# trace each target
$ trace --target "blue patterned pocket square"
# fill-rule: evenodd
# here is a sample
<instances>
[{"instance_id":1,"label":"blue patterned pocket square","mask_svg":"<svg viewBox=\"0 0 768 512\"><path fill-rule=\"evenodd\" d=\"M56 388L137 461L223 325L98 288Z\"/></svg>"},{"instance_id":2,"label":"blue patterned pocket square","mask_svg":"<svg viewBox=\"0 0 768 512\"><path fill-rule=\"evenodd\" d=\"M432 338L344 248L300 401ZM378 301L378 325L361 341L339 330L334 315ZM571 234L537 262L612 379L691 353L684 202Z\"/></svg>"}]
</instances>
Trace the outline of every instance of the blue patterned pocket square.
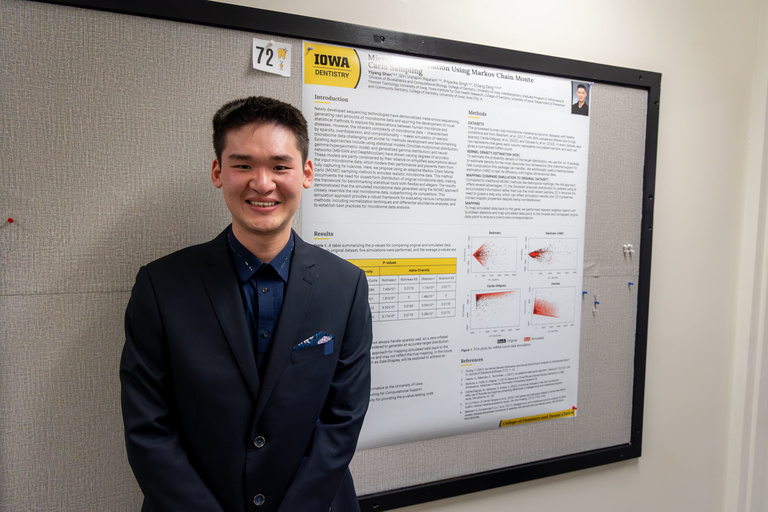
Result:
<instances>
[{"instance_id":1,"label":"blue patterned pocket square","mask_svg":"<svg viewBox=\"0 0 768 512\"><path fill-rule=\"evenodd\" d=\"M334 348L333 344L334 340L334 335L327 333L321 331L309 338L301 342L293 347L292 351L298 351L310 348L319 345L324 345L324 355L328 355L333 353Z\"/></svg>"}]
</instances>

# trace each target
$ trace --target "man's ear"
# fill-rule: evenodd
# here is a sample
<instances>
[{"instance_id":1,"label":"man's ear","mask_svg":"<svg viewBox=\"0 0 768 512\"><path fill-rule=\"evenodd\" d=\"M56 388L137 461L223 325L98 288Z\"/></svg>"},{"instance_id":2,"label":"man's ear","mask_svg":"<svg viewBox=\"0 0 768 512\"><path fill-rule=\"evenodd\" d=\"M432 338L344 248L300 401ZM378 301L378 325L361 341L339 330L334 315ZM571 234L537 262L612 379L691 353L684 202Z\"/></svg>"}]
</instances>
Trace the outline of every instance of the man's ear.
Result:
<instances>
[{"instance_id":1,"label":"man's ear","mask_svg":"<svg viewBox=\"0 0 768 512\"><path fill-rule=\"evenodd\" d=\"M304 166L304 176L303 187L306 189L310 188L314 178L313 164L312 164L311 160L307 159Z\"/></svg>"},{"instance_id":2,"label":"man's ear","mask_svg":"<svg viewBox=\"0 0 768 512\"><path fill-rule=\"evenodd\" d=\"M221 168L218 159L214 159L212 164L211 177L212 182L216 188L222 188L221 173Z\"/></svg>"}]
</instances>

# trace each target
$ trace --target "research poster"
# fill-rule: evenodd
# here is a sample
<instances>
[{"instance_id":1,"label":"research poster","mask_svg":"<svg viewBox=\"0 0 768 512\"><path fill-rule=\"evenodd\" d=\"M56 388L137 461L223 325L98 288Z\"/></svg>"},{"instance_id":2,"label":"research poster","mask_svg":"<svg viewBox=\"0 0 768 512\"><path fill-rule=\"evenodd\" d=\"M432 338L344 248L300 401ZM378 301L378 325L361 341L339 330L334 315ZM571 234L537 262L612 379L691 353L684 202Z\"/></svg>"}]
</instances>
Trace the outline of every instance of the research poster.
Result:
<instances>
[{"instance_id":1,"label":"research poster","mask_svg":"<svg viewBox=\"0 0 768 512\"><path fill-rule=\"evenodd\" d=\"M374 330L371 401L358 448L363 449L491 429L510 428L537 421L565 421L577 414L578 372L589 129L590 85L551 77L304 41L303 52L303 110L309 125L315 181L302 198L302 237L358 265L367 275Z\"/></svg>"}]
</instances>

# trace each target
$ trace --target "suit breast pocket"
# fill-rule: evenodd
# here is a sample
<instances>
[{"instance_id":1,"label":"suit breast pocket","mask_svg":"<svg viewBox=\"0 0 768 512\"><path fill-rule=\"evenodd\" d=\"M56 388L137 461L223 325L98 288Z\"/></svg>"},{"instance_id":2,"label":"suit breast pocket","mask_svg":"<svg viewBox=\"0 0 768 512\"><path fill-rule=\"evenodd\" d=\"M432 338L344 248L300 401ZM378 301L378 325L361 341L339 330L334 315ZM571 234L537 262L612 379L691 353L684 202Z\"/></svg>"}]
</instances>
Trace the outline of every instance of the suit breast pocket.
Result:
<instances>
[{"instance_id":1,"label":"suit breast pocket","mask_svg":"<svg viewBox=\"0 0 768 512\"><path fill-rule=\"evenodd\" d=\"M299 350L292 351L291 356L291 360L293 364L297 364L328 356L327 352L329 347L326 347L324 343L323 345L317 345Z\"/></svg>"}]
</instances>

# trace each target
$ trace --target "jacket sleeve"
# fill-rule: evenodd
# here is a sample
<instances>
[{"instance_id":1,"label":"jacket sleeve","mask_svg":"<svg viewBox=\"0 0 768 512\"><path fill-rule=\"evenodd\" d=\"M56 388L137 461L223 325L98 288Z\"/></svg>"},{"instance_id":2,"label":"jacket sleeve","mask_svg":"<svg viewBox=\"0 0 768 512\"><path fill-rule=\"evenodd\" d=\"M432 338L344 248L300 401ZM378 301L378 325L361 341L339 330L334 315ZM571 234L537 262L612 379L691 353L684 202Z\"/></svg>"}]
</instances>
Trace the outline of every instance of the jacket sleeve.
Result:
<instances>
[{"instance_id":1,"label":"jacket sleeve","mask_svg":"<svg viewBox=\"0 0 768 512\"><path fill-rule=\"evenodd\" d=\"M223 512L222 508L192 465L182 445L178 428L178 417L174 410L176 406L171 378L168 348L153 284L145 267L138 274L126 312L125 321L126 340L120 364L121 400L128 460L145 498L145 510Z\"/></svg>"},{"instance_id":2,"label":"jacket sleeve","mask_svg":"<svg viewBox=\"0 0 768 512\"><path fill-rule=\"evenodd\" d=\"M341 482L348 470L348 466L354 454L358 438L368 406L370 394L370 351L372 340L372 321L368 298L368 287L365 275L361 270L356 286L356 290L349 314L338 361L326 400L322 408L313 436L310 450L284 496L278 512L328 512Z\"/></svg>"}]
</instances>

